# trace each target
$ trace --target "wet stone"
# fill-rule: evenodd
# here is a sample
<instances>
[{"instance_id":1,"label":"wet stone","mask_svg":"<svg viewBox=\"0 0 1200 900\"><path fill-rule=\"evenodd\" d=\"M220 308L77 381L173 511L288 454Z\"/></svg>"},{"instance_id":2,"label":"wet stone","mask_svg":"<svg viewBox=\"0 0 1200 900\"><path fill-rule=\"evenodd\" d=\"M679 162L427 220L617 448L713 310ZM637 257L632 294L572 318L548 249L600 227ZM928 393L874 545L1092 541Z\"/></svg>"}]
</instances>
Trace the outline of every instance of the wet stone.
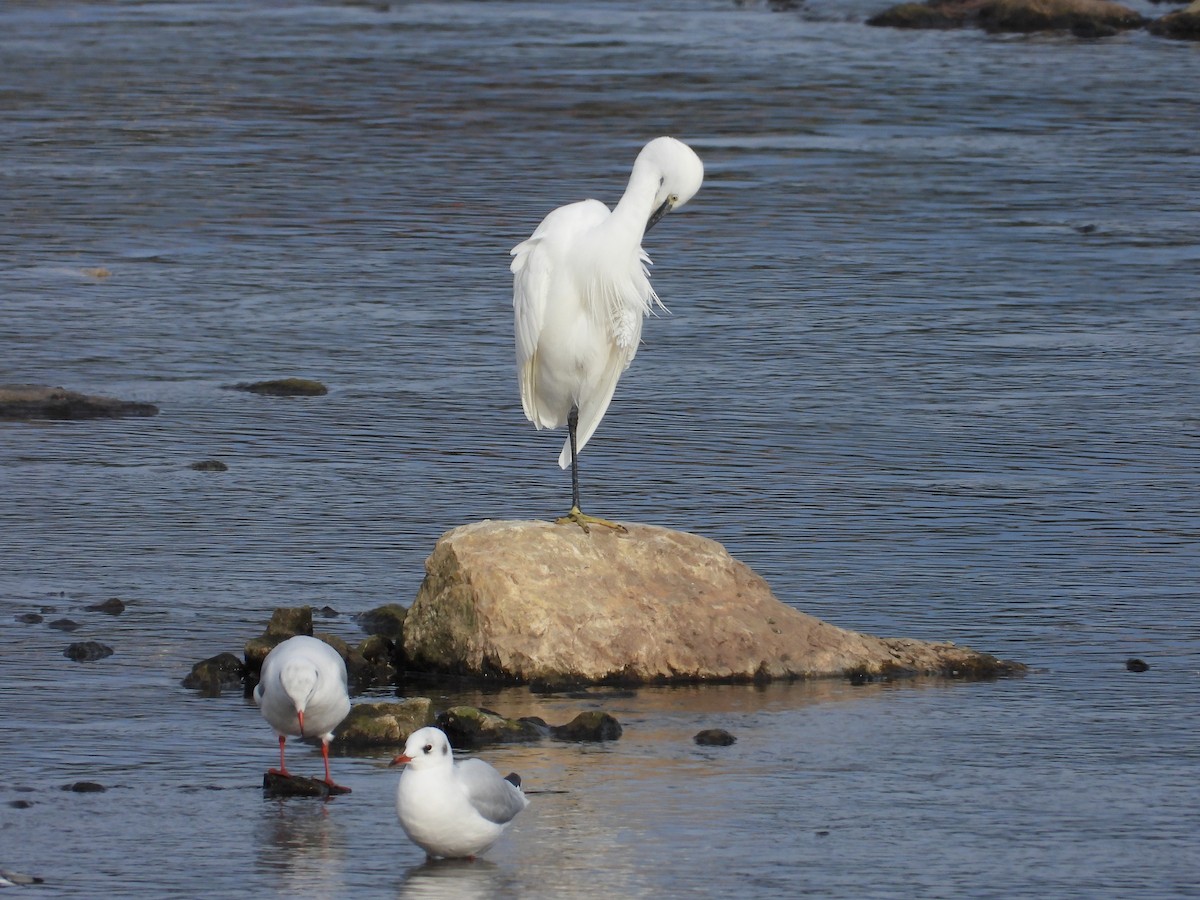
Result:
<instances>
[{"instance_id":1,"label":"wet stone","mask_svg":"<svg viewBox=\"0 0 1200 900\"><path fill-rule=\"evenodd\" d=\"M291 637L299 635L313 636L311 606L302 607L280 607L275 609L262 635L247 641L244 648L244 656L247 669L253 678L257 679L263 661L274 647Z\"/></svg>"},{"instance_id":2,"label":"wet stone","mask_svg":"<svg viewBox=\"0 0 1200 900\"><path fill-rule=\"evenodd\" d=\"M729 732L723 729L706 729L701 731L694 736L694 741L697 745L706 746L730 746L736 742L736 737Z\"/></svg>"},{"instance_id":3,"label":"wet stone","mask_svg":"<svg viewBox=\"0 0 1200 900\"><path fill-rule=\"evenodd\" d=\"M437 715L436 724L447 735L453 747L471 747L493 742L528 742L542 740L544 731L537 721L526 719L510 719L490 710L471 707L454 707Z\"/></svg>"},{"instance_id":4,"label":"wet stone","mask_svg":"<svg viewBox=\"0 0 1200 900\"><path fill-rule=\"evenodd\" d=\"M118 598L114 597L102 602L85 607L86 611L99 612L114 616L119 615L125 611L126 607L125 603Z\"/></svg>"},{"instance_id":5,"label":"wet stone","mask_svg":"<svg viewBox=\"0 0 1200 900\"><path fill-rule=\"evenodd\" d=\"M95 641L71 643L63 653L68 658L78 662L94 661L105 658L113 654L113 648Z\"/></svg>"},{"instance_id":6,"label":"wet stone","mask_svg":"<svg viewBox=\"0 0 1200 900\"><path fill-rule=\"evenodd\" d=\"M209 459L194 462L189 464L189 468L200 472L211 472L216 473L228 471L228 465L216 459Z\"/></svg>"},{"instance_id":7,"label":"wet stone","mask_svg":"<svg viewBox=\"0 0 1200 900\"><path fill-rule=\"evenodd\" d=\"M1139 673L1148 671L1150 667L1145 661L1137 658L1130 658L1125 662L1126 669L1131 672Z\"/></svg>"},{"instance_id":8,"label":"wet stone","mask_svg":"<svg viewBox=\"0 0 1200 900\"><path fill-rule=\"evenodd\" d=\"M356 621L365 632L371 635L381 635L387 637L395 643L400 644L403 638L403 629L408 610L398 604L387 604L362 613L355 617Z\"/></svg>"},{"instance_id":9,"label":"wet stone","mask_svg":"<svg viewBox=\"0 0 1200 900\"><path fill-rule=\"evenodd\" d=\"M37 624L45 621L42 615L35 613L25 613L15 617L16 621L26 624Z\"/></svg>"},{"instance_id":10,"label":"wet stone","mask_svg":"<svg viewBox=\"0 0 1200 900\"><path fill-rule=\"evenodd\" d=\"M81 793L102 793L107 791L107 788L97 783L88 781L80 781L62 786L62 790L70 792Z\"/></svg>"},{"instance_id":11,"label":"wet stone","mask_svg":"<svg viewBox=\"0 0 1200 900\"><path fill-rule=\"evenodd\" d=\"M433 723L432 702L429 698L408 698L398 702L360 703L353 705L348 716L337 728L332 746L336 750L353 750L389 747L402 747L410 734L419 729Z\"/></svg>"},{"instance_id":12,"label":"wet stone","mask_svg":"<svg viewBox=\"0 0 1200 900\"><path fill-rule=\"evenodd\" d=\"M322 780L289 774L283 775L273 770L264 774L262 790L265 796L278 798L295 797L327 798L332 796L350 793L350 788L329 783Z\"/></svg>"},{"instance_id":13,"label":"wet stone","mask_svg":"<svg viewBox=\"0 0 1200 900\"><path fill-rule=\"evenodd\" d=\"M302 378L293 377L249 383L239 383L233 386L234 389L266 396L285 397L316 396L325 395L328 391L327 387L319 381Z\"/></svg>"},{"instance_id":14,"label":"wet stone","mask_svg":"<svg viewBox=\"0 0 1200 900\"><path fill-rule=\"evenodd\" d=\"M0 389L0 419L13 420L33 420L37 419L62 420L155 416L159 410L153 404L89 395L59 387L27 384L1 384Z\"/></svg>"},{"instance_id":15,"label":"wet stone","mask_svg":"<svg viewBox=\"0 0 1200 900\"><path fill-rule=\"evenodd\" d=\"M189 674L182 681L182 686L189 689L198 690L202 696L211 697L219 696L223 690L242 689L246 674L246 666L236 655L226 652L196 663Z\"/></svg>"},{"instance_id":16,"label":"wet stone","mask_svg":"<svg viewBox=\"0 0 1200 900\"><path fill-rule=\"evenodd\" d=\"M80 627L79 623L69 619L64 618L50 621L47 627L57 630L68 632L74 631Z\"/></svg>"},{"instance_id":17,"label":"wet stone","mask_svg":"<svg viewBox=\"0 0 1200 900\"><path fill-rule=\"evenodd\" d=\"M593 742L615 740L621 737L623 730L617 719L610 714L602 712L591 711L581 713L563 726L550 726L550 735L556 739L566 741Z\"/></svg>"}]
</instances>

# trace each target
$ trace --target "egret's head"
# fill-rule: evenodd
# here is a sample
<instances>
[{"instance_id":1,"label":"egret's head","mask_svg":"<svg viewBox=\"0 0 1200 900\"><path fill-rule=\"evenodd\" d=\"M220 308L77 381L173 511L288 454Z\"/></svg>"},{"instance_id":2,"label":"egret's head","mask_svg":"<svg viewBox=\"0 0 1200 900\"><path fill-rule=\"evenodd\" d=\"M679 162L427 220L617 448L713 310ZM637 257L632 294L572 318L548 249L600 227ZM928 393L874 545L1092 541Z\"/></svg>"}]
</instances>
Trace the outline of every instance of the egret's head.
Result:
<instances>
[{"instance_id":1,"label":"egret's head","mask_svg":"<svg viewBox=\"0 0 1200 900\"><path fill-rule=\"evenodd\" d=\"M652 212L646 227L647 231L669 212L686 204L698 192L703 180L703 164L693 150L681 141L670 137L658 137L644 147L635 163L635 168L644 167L656 178L658 186L652 206Z\"/></svg>"},{"instance_id":2,"label":"egret's head","mask_svg":"<svg viewBox=\"0 0 1200 900\"><path fill-rule=\"evenodd\" d=\"M408 737L403 754L394 758L391 765L407 764L416 769L431 768L452 764L453 758L451 747L447 736L439 729L432 727L425 727L414 732Z\"/></svg>"}]
</instances>

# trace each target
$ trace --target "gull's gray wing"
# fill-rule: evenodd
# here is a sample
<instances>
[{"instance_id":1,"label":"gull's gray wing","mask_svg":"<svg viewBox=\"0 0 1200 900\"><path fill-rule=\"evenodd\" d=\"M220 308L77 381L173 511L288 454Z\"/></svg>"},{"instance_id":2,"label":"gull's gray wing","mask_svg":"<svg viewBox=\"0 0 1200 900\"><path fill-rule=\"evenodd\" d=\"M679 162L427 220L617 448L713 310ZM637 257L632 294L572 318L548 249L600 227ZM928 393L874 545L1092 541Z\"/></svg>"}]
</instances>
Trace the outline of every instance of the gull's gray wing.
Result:
<instances>
[{"instance_id":1,"label":"gull's gray wing","mask_svg":"<svg viewBox=\"0 0 1200 900\"><path fill-rule=\"evenodd\" d=\"M472 807L484 818L497 824L507 823L528 805L528 800L520 789L500 776L492 766L480 759L467 759L456 763L460 779L465 788Z\"/></svg>"}]
</instances>

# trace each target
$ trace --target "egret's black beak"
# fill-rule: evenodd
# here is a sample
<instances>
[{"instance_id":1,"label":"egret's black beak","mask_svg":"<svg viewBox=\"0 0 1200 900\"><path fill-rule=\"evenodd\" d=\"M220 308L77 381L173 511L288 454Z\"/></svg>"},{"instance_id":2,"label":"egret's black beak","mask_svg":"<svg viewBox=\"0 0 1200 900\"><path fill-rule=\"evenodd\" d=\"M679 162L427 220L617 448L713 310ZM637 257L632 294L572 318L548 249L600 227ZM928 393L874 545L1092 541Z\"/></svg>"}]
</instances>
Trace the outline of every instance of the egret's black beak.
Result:
<instances>
[{"instance_id":1,"label":"egret's black beak","mask_svg":"<svg viewBox=\"0 0 1200 900\"><path fill-rule=\"evenodd\" d=\"M644 230L648 231L668 213L672 208L669 198L661 204L651 215Z\"/></svg>"}]
</instances>

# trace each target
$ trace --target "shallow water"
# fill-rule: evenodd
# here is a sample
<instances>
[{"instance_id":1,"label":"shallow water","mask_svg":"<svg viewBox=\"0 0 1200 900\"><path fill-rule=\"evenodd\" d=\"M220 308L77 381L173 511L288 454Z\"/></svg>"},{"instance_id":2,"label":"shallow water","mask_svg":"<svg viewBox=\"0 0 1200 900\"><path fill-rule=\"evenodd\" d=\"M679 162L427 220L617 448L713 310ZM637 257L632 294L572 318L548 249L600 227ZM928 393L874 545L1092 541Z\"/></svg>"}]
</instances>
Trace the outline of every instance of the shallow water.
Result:
<instances>
[{"instance_id":1,"label":"shallow water","mask_svg":"<svg viewBox=\"0 0 1200 900\"><path fill-rule=\"evenodd\" d=\"M1200 458L1196 48L1135 33L1105 41L870 30L860 2L775 13L763 4L442 4L6 3L0 13L0 261L0 380L48 383L160 404L156 419L0 425L0 756L0 864L44 876L55 895L544 896L1099 897L1195 895L1200 673ZM768 579L780 599L845 627L966 643L1032 665L1027 678L983 684L809 685L606 692L586 698L455 691L443 698L564 722L583 708L606 708L626 726L620 742L493 747L482 755L541 792L484 864L426 867L395 824L385 757L335 759L335 775L355 791L329 803L264 801L257 787L275 741L253 707L237 696L202 700L178 685L194 660L239 647L279 605L333 606L327 629L354 639L353 613L415 596L425 558L442 532L471 519L549 517L566 508L570 483L554 464L562 434L537 433L522 420L512 368L509 251L552 206L591 195L614 203L640 143L662 132L688 139L707 163L702 193L648 236L656 286L673 315L656 318L583 462L584 504L595 512L695 531L718 540ZM233 383L294 374L329 384L325 398L279 401L226 390ZM114 656L82 665L60 655L71 640L111 643ZM692 734L724 726L740 738L732 748L696 748ZM116 619L83 608L114 595L130 604ZM106 784L103 795L61 791L80 779ZM187 468L211 457L230 465L221 475ZM82 623L70 636L46 626L62 616ZM1148 673L1125 672L1129 655L1150 661Z\"/></svg>"}]
</instances>

